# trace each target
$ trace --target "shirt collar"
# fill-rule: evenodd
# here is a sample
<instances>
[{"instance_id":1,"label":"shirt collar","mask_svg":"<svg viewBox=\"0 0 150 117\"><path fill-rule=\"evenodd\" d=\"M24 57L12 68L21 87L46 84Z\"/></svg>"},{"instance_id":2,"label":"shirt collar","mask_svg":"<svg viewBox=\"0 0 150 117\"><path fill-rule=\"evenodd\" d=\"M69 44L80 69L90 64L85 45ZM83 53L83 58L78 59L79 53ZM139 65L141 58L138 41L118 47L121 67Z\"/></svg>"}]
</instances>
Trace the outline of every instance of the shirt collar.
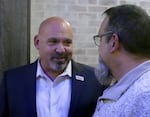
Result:
<instances>
[{"instance_id":1,"label":"shirt collar","mask_svg":"<svg viewBox=\"0 0 150 117\"><path fill-rule=\"evenodd\" d=\"M48 77L44 72L39 61L38 59L37 66L36 78L43 77L50 79ZM72 64L71 66L72 62L70 60L69 63L66 68L65 71L58 76L57 77L66 76L69 75L67 76L72 77Z\"/></svg>"},{"instance_id":2,"label":"shirt collar","mask_svg":"<svg viewBox=\"0 0 150 117\"><path fill-rule=\"evenodd\" d=\"M139 65L130 71L126 74L115 84L106 89L101 97L99 97L99 100L105 99L117 101L123 94L136 80L140 78L141 75L150 70L150 60L149 60L147 61L146 61L143 63Z\"/></svg>"}]
</instances>

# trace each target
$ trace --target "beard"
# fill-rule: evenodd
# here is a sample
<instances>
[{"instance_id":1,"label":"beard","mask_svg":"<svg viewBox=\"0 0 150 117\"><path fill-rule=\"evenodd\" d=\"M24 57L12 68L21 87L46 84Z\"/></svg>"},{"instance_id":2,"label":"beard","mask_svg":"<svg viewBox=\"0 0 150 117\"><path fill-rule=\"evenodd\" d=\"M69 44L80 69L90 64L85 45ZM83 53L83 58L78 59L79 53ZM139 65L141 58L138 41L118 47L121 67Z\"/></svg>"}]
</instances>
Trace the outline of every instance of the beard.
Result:
<instances>
[{"instance_id":1,"label":"beard","mask_svg":"<svg viewBox=\"0 0 150 117\"><path fill-rule=\"evenodd\" d=\"M69 59L68 61L62 62L52 62L50 65L52 70L56 72L60 71L64 71L67 66L69 62Z\"/></svg>"},{"instance_id":2,"label":"beard","mask_svg":"<svg viewBox=\"0 0 150 117\"><path fill-rule=\"evenodd\" d=\"M72 54L67 54L63 53L65 54L55 54L51 57L50 57L49 61L49 65L52 71L57 72L63 72L67 66L70 60L71 60Z\"/></svg>"},{"instance_id":3,"label":"beard","mask_svg":"<svg viewBox=\"0 0 150 117\"><path fill-rule=\"evenodd\" d=\"M100 60L99 58L99 64L95 69L95 74L97 79L101 85L108 86L112 83L113 78L109 68L108 67L101 58Z\"/></svg>"}]
</instances>

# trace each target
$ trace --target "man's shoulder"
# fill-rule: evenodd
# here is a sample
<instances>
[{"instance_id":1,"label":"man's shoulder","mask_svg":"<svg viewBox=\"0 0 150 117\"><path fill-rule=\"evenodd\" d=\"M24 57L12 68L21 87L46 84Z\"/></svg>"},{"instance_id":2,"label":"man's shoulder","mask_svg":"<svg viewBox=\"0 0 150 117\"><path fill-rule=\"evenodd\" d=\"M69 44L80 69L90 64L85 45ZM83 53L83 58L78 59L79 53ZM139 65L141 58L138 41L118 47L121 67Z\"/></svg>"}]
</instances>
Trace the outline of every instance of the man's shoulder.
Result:
<instances>
[{"instance_id":1,"label":"man's shoulder","mask_svg":"<svg viewBox=\"0 0 150 117\"><path fill-rule=\"evenodd\" d=\"M91 66L83 63L73 61L73 68L74 66L77 67L87 69L92 70L95 68Z\"/></svg>"},{"instance_id":2,"label":"man's shoulder","mask_svg":"<svg viewBox=\"0 0 150 117\"><path fill-rule=\"evenodd\" d=\"M78 62L73 62L72 67L73 65L72 69L73 67L73 72L84 74L89 76L90 78L91 76L95 77L94 71L94 67L88 65Z\"/></svg>"},{"instance_id":3,"label":"man's shoulder","mask_svg":"<svg viewBox=\"0 0 150 117\"><path fill-rule=\"evenodd\" d=\"M36 60L35 62L23 65L13 68L9 69L5 71L4 70L4 74L12 74L19 73L26 72L33 69L34 68L36 68Z\"/></svg>"}]
</instances>

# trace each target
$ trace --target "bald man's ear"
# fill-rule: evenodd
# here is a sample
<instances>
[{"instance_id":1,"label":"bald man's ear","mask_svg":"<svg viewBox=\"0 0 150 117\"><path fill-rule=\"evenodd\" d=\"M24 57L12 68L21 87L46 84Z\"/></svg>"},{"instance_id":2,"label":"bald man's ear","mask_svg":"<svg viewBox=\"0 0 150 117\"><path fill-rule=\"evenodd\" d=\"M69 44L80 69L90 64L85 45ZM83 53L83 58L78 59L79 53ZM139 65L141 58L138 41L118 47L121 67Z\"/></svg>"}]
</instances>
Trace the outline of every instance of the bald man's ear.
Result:
<instances>
[{"instance_id":1,"label":"bald man's ear","mask_svg":"<svg viewBox=\"0 0 150 117\"><path fill-rule=\"evenodd\" d=\"M35 35L34 40L34 45L37 50L39 49L39 39L38 35Z\"/></svg>"}]
</instances>

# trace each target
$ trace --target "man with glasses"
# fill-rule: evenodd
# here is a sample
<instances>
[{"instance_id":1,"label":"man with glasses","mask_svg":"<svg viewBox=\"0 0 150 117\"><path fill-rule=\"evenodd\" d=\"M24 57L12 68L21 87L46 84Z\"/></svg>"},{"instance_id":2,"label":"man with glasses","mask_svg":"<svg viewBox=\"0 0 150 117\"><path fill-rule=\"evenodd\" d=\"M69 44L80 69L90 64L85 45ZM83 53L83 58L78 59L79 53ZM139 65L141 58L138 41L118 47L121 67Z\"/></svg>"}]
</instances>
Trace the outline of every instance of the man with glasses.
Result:
<instances>
[{"instance_id":1,"label":"man with glasses","mask_svg":"<svg viewBox=\"0 0 150 117\"><path fill-rule=\"evenodd\" d=\"M133 5L125 4L127 5L122 5L114 7L109 8L104 12L105 16L98 33L98 35L94 36L94 40L99 49L99 62L100 62L98 67L95 71L97 78L101 84L109 86L103 93L103 95L99 97L97 102L97 106L93 115L93 117L150 117L150 18L146 12L141 8L137 6Z\"/></svg>"}]
</instances>

